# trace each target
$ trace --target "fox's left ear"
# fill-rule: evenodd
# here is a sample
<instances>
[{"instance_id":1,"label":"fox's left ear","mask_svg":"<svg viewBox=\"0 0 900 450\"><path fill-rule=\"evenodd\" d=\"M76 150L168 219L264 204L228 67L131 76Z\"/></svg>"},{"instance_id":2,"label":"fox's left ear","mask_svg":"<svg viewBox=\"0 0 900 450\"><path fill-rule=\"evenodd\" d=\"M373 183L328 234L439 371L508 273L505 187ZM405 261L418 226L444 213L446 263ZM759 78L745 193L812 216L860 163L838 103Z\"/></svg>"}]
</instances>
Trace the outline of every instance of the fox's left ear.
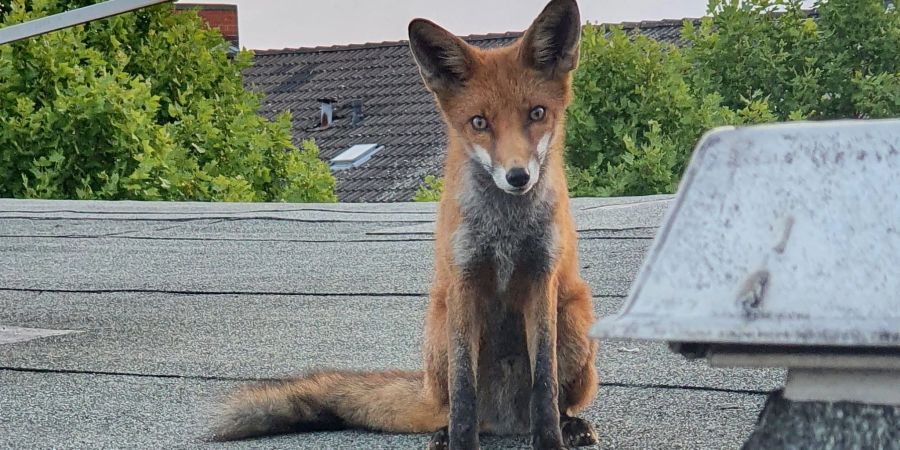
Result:
<instances>
[{"instance_id":1,"label":"fox's left ear","mask_svg":"<svg viewBox=\"0 0 900 450\"><path fill-rule=\"evenodd\" d=\"M581 34L580 14L575 0L551 0L525 33L520 49L520 56L526 65L539 71L550 77L556 77L561 76L575 69L578 63L579 45Z\"/></svg>"}]
</instances>

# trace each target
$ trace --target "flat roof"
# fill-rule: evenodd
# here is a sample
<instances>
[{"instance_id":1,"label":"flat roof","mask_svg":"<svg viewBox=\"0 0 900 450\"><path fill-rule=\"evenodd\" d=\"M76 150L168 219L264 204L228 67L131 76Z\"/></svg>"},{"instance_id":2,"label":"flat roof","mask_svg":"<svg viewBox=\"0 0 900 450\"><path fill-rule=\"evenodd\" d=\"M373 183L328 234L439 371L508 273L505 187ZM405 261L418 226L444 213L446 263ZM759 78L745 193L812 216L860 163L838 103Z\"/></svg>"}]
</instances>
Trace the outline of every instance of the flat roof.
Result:
<instances>
[{"instance_id":1,"label":"flat roof","mask_svg":"<svg viewBox=\"0 0 900 450\"><path fill-rule=\"evenodd\" d=\"M151 447L192 448L203 446L208 412L218 397L248 380L288 376L311 368L412 369L421 367L419 347L431 276L434 203L355 204L251 204L0 200L0 326L73 332L0 345L0 446L19 448ZM712 369L705 362L684 360L659 343L604 340L596 362L601 382L598 397L583 415L596 427L602 448L633 449L658 448L737 449L750 434L768 392L783 383L782 370ZM596 315L604 316L618 312L672 197L653 197L573 200L583 274L593 290ZM429 436L345 431L284 436L220 445L216 448L424 448ZM527 448L528 437L483 439L485 447Z\"/></svg>"}]
</instances>

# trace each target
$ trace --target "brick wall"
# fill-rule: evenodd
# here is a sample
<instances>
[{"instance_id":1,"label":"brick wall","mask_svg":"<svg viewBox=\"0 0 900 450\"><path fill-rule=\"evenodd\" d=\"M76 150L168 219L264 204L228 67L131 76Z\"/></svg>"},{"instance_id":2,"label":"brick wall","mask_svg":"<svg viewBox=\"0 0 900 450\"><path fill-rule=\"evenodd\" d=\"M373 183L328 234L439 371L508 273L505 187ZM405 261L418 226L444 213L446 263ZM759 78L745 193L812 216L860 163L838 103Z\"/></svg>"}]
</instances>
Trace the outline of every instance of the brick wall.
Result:
<instances>
[{"instance_id":1,"label":"brick wall","mask_svg":"<svg viewBox=\"0 0 900 450\"><path fill-rule=\"evenodd\" d=\"M215 4L199 4L179 3L175 5L176 11L191 10L196 10L199 16L206 21L210 27L219 29L225 39L239 47L238 13L237 5Z\"/></svg>"}]
</instances>

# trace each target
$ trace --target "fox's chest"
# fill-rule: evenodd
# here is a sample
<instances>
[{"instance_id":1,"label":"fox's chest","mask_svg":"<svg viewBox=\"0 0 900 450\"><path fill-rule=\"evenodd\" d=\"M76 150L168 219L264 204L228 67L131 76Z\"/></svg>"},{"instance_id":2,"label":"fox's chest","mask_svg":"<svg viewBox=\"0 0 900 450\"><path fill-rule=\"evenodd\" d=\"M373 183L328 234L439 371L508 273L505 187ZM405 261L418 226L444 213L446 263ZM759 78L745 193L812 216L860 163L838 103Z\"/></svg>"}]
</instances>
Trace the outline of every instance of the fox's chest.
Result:
<instances>
[{"instance_id":1,"label":"fox's chest","mask_svg":"<svg viewBox=\"0 0 900 450\"><path fill-rule=\"evenodd\" d=\"M556 228L552 220L554 207L537 195L528 198L514 197L507 194L499 194L508 198L481 198L477 208L473 205L463 210L463 220L453 236L454 262L464 271L491 270L495 272L498 290L503 291L516 271L536 275L549 271L555 259L556 251Z\"/></svg>"}]
</instances>

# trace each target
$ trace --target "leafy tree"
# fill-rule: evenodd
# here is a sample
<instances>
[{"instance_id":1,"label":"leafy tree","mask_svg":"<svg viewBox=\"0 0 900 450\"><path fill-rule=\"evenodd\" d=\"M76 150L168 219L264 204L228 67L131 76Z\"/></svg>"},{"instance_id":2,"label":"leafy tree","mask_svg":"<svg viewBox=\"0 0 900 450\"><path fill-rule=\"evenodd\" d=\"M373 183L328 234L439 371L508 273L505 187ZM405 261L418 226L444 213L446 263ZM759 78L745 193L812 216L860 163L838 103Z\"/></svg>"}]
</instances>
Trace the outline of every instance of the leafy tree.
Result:
<instances>
[{"instance_id":1,"label":"leafy tree","mask_svg":"<svg viewBox=\"0 0 900 450\"><path fill-rule=\"evenodd\" d=\"M639 35L630 37L619 26L609 29L599 26L584 29L579 67L573 78L573 100L568 112L566 147L569 166L570 189L574 195L632 195L673 192L696 140L706 129L725 124L764 122L774 120L765 101L748 101L739 109L725 108L720 94L698 92L691 87L684 75L690 72L690 63L678 48Z\"/></svg>"},{"instance_id":2,"label":"leafy tree","mask_svg":"<svg viewBox=\"0 0 900 450\"><path fill-rule=\"evenodd\" d=\"M741 104L743 98L767 98L778 120L788 119L792 113L814 119L831 119L855 117L884 117L900 114L900 103L889 104L897 99L897 76L900 71L900 13L892 8L886 8L883 0L820 0L816 5L816 14L810 17L796 0L755 0L751 1L715 0L710 2L711 17L705 18L696 29L689 23L683 33L688 43L685 52L692 63L692 84L707 91L722 93L726 105L733 107Z\"/></svg>"},{"instance_id":3,"label":"leafy tree","mask_svg":"<svg viewBox=\"0 0 900 450\"><path fill-rule=\"evenodd\" d=\"M260 97L243 89L241 71L251 64L251 53L242 51L229 58L227 45L218 32L205 27L195 13L175 14L171 5L162 5L0 46L0 197L253 201L334 201L335 181L313 142L303 142L299 150L291 142L290 116L286 114L269 121L259 115ZM90 4L97 0L6 0L0 3L0 27Z\"/></svg>"},{"instance_id":4,"label":"leafy tree","mask_svg":"<svg viewBox=\"0 0 900 450\"><path fill-rule=\"evenodd\" d=\"M674 192L694 145L704 131L715 126L805 119L874 118L900 116L900 11L881 0L820 0L814 5L818 17L810 17L797 0L709 0L709 16L696 25L686 21L681 34L687 45L680 48L627 34L618 28L586 27L583 36L580 65L573 79L574 99L568 112L567 143L570 189L574 195L633 195Z\"/></svg>"}]
</instances>

